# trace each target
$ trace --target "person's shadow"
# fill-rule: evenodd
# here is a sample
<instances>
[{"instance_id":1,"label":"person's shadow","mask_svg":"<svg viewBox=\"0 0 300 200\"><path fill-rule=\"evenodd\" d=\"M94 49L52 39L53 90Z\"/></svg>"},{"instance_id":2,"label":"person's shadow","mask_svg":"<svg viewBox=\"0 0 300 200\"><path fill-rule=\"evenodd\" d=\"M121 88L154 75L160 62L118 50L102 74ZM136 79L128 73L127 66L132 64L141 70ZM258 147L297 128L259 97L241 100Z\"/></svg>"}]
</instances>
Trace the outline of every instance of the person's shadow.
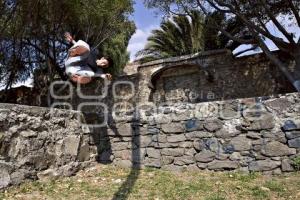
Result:
<instances>
[{"instance_id":1,"label":"person's shadow","mask_svg":"<svg viewBox=\"0 0 300 200\"><path fill-rule=\"evenodd\" d=\"M100 120L104 120L106 115L107 122L107 126L103 127L95 127L90 129L91 133L91 137L90 144L97 146L97 156L96 161L102 164L111 164L112 162L113 151L112 150L112 142L109 138L116 138L122 141L123 139L122 135L119 131L117 127L117 123L114 119L116 112L114 108L115 103L119 103L113 96L112 92L113 82L108 89L107 97L103 101L107 106L107 113L95 112L96 116L93 117L86 113L84 115L85 119L87 119L87 124L92 124ZM141 168L140 138L140 123L139 110L137 110L135 95L130 101L134 108L132 120L130 120L131 128L131 149L131 156L132 166L129 174L126 179L119 188L112 198L114 200L127 199L131 192L138 178L140 173L139 169ZM128 81L132 80L136 80L136 77L129 77ZM135 91L137 91L138 85L134 83Z\"/></svg>"},{"instance_id":2,"label":"person's shadow","mask_svg":"<svg viewBox=\"0 0 300 200\"><path fill-rule=\"evenodd\" d=\"M131 145L132 149L131 153L132 161L132 166L129 174L126 179L119 188L117 192L113 196L112 200L118 200L123 199L121 200L126 200L132 191L133 188L140 174L141 164L140 140L140 122L139 111L135 108L133 120L131 123L131 130L132 136ZM135 144L136 148L134 149ZM134 107L136 108L135 104Z\"/></svg>"}]
</instances>

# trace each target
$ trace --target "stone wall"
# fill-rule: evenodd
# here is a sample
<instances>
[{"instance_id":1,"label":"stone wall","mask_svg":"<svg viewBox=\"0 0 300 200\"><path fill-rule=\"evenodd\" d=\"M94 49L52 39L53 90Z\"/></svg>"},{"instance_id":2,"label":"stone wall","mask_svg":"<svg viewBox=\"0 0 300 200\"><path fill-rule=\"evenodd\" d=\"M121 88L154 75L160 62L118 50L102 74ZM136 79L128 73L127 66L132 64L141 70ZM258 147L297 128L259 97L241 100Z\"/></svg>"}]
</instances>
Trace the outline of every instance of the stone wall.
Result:
<instances>
[{"instance_id":1,"label":"stone wall","mask_svg":"<svg viewBox=\"0 0 300 200\"><path fill-rule=\"evenodd\" d=\"M245 99L194 104L167 104L157 107L153 105L139 106L139 111L135 113L125 111L110 122L107 128L98 131L103 134L98 140L107 144L99 153L99 162L111 162L122 167L153 167L171 170L197 170L201 169L216 170L225 170L258 171L273 174L293 171L292 159L300 155L300 94L294 93L283 96Z\"/></svg>"},{"instance_id":2,"label":"stone wall","mask_svg":"<svg viewBox=\"0 0 300 200\"><path fill-rule=\"evenodd\" d=\"M18 106L10 104L0 104L0 189L7 186L18 184L28 179L33 180L39 178L41 179L48 176L54 177L63 176L70 176L91 162L96 154L96 149L89 145L89 135L87 131L83 129L78 119L81 115L79 112L54 109L50 110L45 108L22 106Z\"/></svg>"},{"instance_id":3,"label":"stone wall","mask_svg":"<svg viewBox=\"0 0 300 200\"><path fill-rule=\"evenodd\" d=\"M99 80L84 86L75 86L67 82L54 84L50 93L52 98L47 100L47 105L68 110L63 110L0 104L0 188L19 183L27 179L35 179L50 176L72 175L82 167L95 160L102 163L111 163L124 167L152 167L175 170L193 169L259 171L276 174L293 171L292 159L300 155L300 102L298 93L279 95L293 90L279 71L275 68L261 55L236 59L225 49L147 63L139 66L136 74L120 76L110 84ZM244 97L267 96L271 94L276 96L222 101L211 101L218 99L232 99Z\"/></svg>"},{"instance_id":4,"label":"stone wall","mask_svg":"<svg viewBox=\"0 0 300 200\"><path fill-rule=\"evenodd\" d=\"M300 155L300 93L295 93L280 96L256 98L193 104L185 103L173 103L157 106L153 104L134 104L135 110L131 107L118 110L110 110L106 113L102 113L92 105L93 109L89 109L87 114L83 109L83 114L75 111L11 105L0 103L0 188L20 183L28 179L41 179L49 177L70 176L94 161L102 163L112 163L121 167L133 167L137 168L152 167L170 170L201 170L205 169L219 171L227 170L250 171L257 171L272 174L277 174L293 171L292 159ZM100 126L98 119L106 115L107 121Z\"/></svg>"},{"instance_id":5,"label":"stone wall","mask_svg":"<svg viewBox=\"0 0 300 200\"><path fill-rule=\"evenodd\" d=\"M293 87L282 74L278 68L276 67L262 54L253 55L240 58L234 58L231 52L227 50L218 50L216 51L210 51L187 56L151 62L142 65L137 69L140 76L139 101L142 102L148 101L158 103L184 102L195 103L219 100L223 100L241 98L246 98L288 93L294 92Z\"/></svg>"}]
</instances>

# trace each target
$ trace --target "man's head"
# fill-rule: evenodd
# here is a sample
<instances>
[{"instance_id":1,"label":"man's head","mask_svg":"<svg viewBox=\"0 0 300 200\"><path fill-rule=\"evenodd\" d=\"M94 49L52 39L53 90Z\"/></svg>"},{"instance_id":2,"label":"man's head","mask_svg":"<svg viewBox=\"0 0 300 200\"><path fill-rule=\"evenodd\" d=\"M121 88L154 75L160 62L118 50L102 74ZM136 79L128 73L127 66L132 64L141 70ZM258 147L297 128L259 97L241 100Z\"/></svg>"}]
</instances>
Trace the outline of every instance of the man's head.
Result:
<instances>
[{"instance_id":1,"label":"man's head","mask_svg":"<svg viewBox=\"0 0 300 200\"><path fill-rule=\"evenodd\" d=\"M111 67L113 64L113 62L111 58L107 57L103 57L100 59L96 60L97 66L102 67L100 68L104 68Z\"/></svg>"},{"instance_id":2,"label":"man's head","mask_svg":"<svg viewBox=\"0 0 300 200\"><path fill-rule=\"evenodd\" d=\"M66 41L70 43L73 41L73 37L72 36L69 32L65 32L64 36Z\"/></svg>"}]
</instances>

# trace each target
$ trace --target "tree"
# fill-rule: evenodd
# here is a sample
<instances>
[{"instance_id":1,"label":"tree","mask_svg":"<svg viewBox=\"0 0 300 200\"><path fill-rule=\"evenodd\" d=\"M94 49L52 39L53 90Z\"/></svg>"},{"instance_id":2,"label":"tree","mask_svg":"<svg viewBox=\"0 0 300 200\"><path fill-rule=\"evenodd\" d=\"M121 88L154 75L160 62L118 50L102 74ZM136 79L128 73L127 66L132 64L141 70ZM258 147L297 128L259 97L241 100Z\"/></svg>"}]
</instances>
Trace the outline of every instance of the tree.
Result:
<instances>
[{"instance_id":1,"label":"tree","mask_svg":"<svg viewBox=\"0 0 300 200\"><path fill-rule=\"evenodd\" d=\"M300 40L294 36L295 34L290 27L291 24L300 29L300 17L299 13L300 9L300 2L297 0L258 0L254 1L236 0L170 0L166 1L158 0L146 0L145 3L150 7L159 7L165 12L175 14L184 13L190 8L197 8L206 15L209 15L214 12L217 11L224 14L228 19L237 18L245 27L244 31L248 33L249 38L245 38L234 35L227 31L219 24L215 22L214 24L217 29L233 41L243 44L257 45L263 51L273 64L277 66L298 91L300 91ZM280 51L286 54L294 64L294 70L289 69L290 62L279 58L275 53L270 50L266 43L267 39L272 41ZM280 35L274 34L268 26L271 24L275 26ZM279 20L283 18L286 19L291 19L292 23L283 22Z\"/></svg>"},{"instance_id":2,"label":"tree","mask_svg":"<svg viewBox=\"0 0 300 200\"><path fill-rule=\"evenodd\" d=\"M233 51L241 44L239 43L233 43L226 37L217 30L213 24L213 21L223 25L227 31L234 35L240 34L243 27L236 19L230 20L226 20L224 14L219 12L215 12L205 17L197 10L189 10L186 15L176 15L169 19L161 23L160 29L152 31L152 35L148 38L148 42L144 49L138 52L137 57L143 57L138 61L145 62L165 58L191 54L201 51L220 49L227 48Z\"/></svg>"},{"instance_id":3,"label":"tree","mask_svg":"<svg viewBox=\"0 0 300 200\"><path fill-rule=\"evenodd\" d=\"M39 69L43 72L51 79L58 75L61 79L65 79L63 62L66 56L66 52L69 47L63 39L63 33L68 30L74 35L76 39L83 39L96 48L98 48L101 54L113 51L108 47L113 46L117 43L121 44L118 49L121 59L117 60L118 66L126 65L127 57L126 46L135 29L134 23L129 20L129 16L133 11L133 0L92 0L88 1L82 0L54 0L50 1L36 0L0 0L0 10L5 10L4 14L0 16L0 62L1 68L0 73L1 81L8 89L13 84L17 82L26 80L33 71Z\"/></svg>"},{"instance_id":4,"label":"tree","mask_svg":"<svg viewBox=\"0 0 300 200\"><path fill-rule=\"evenodd\" d=\"M113 66L112 68L108 68L108 71L113 74L119 74L130 59L130 55L128 51L127 52L127 47L130 39L133 34L135 29L135 25L131 23L128 23L128 27L126 29L124 28L122 32L108 39L104 44L99 47L100 48L100 52L104 52L101 54L111 57L114 62Z\"/></svg>"},{"instance_id":5,"label":"tree","mask_svg":"<svg viewBox=\"0 0 300 200\"><path fill-rule=\"evenodd\" d=\"M236 17L229 19L226 18L226 14L216 11L214 12L209 14L205 17L204 31L203 29L204 33L205 50L222 49L226 48L231 50L232 51L239 47L242 43L241 43L237 41L233 41L224 34L217 29L216 28L215 24L221 25L224 29L227 32L236 37L242 38L245 39L250 39L252 36L248 34L249 33L245 31L245 27L241 21L237 18ZM254 45L249 48L244 50L243 52L238 52L233 56L237 56L248 51L257 49L257 45Z\"/></svg>"},{"instance_id":6,"label":"tree","mask_svg":"<svg viewBox=\"0 0 300 200\"><path fill-rule=\"evenodd\" d=\"M152 31L152 35L148 38L148 42L145 48L136 55L143 56L141 62L165 58L178 56L195 53L204 50L203 35L203 31L202 22L204 21L202 16L199 12L195 11L191 11L190 18L187 16L175 16L170 20L163 21L161 24L160 29Z\"/></svg>"}]
</instances>

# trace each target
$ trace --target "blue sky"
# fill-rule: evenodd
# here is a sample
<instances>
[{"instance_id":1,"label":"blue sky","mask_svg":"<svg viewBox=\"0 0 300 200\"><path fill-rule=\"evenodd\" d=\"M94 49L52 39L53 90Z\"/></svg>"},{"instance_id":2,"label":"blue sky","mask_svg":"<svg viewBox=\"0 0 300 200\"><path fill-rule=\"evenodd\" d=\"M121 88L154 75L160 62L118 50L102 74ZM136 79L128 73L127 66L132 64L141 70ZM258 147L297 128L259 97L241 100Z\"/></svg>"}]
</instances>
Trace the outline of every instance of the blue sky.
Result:
<instances>
[{"instance_id":1,"label":"blue sky","mask_svg":"<svg viewBox=\"0 0 300 200\"><path fill-rule=\"evenodd\" d=\"M147 37L151 34L151 30L158 28L160 24L162 17L157 15L157 14L154 10L150 10L144 7L143 0L137 0L135 5L134 6L135 11L133 17L131 18L135 21L137 29L135 33L132 37L129 43L128 50L130 52L131 56L131 61L134 60L136 52L137 52L142 49L145 45L147 40Z\"/></svg>"}]
</instances>

